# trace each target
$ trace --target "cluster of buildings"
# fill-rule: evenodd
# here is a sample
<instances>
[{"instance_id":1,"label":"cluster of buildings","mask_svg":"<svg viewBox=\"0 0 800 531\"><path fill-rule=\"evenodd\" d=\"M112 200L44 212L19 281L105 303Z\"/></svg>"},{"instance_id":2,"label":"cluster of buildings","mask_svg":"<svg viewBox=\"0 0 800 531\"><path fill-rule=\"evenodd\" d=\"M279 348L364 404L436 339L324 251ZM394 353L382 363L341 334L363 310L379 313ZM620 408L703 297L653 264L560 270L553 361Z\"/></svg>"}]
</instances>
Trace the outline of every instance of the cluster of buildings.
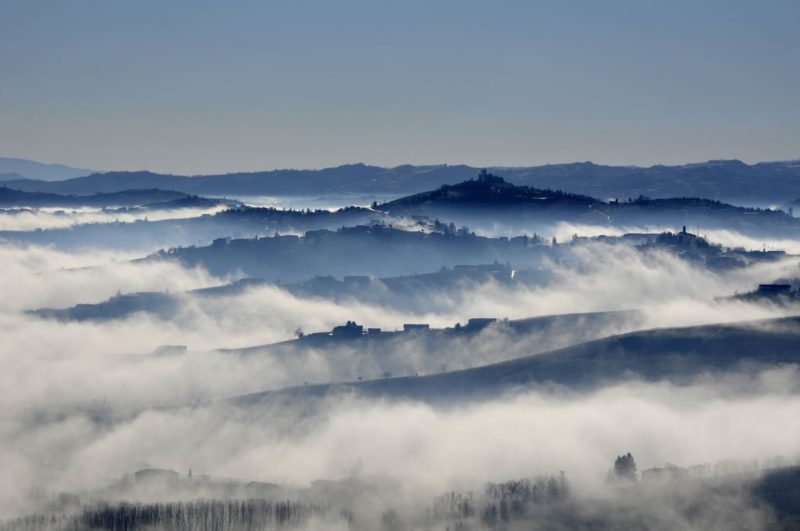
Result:
<instances>
[{"instance_id":1,"label":"cluster of buildings","mask_svg":"<svg viewBox=\"0 0 800 531\"><path fill-rule=\"evenodd\" d=\"M365 332L364 325L359 325L354 321L347 321L346 325L335 326L330 333L331 336L341 338L359 337L365 334L370 335L378 335L382 332L380 328L367 328Z\"/></svg>"},{"instance_id":2,"label":"cluster of buildings","mask_svg":"<svg viewBox=\"0 0 800 531\"><path fill-rule=\"evenodd\" d=\"M752 302L768 302L778 304L792 304L800 302L800 289L794 290L792 284L786 283L771 283L767 284L759 284L756 290L738 295L732 298Z\"/></svg>"},{"instance_id":3,"label":"cluster of buildings","mask_svg":"<svg viewBox=\"0 0 800 531\"><path fill-rule=\"evenodd\" d=\"M329 332L314 333L301 336L302 339L311 338L323 338L352 339L367 336L371 337L389 333L412 333L427 332L431 330L430 324L426 323L403 323L402 332L384 332L381 328L365 327L353 321L349 320L343 325L336 326ZM444 330L471 332L477 332L496 322L497 318L470 318L464 326L457 322L453 328Z\"/></svg>"}]
</instances>

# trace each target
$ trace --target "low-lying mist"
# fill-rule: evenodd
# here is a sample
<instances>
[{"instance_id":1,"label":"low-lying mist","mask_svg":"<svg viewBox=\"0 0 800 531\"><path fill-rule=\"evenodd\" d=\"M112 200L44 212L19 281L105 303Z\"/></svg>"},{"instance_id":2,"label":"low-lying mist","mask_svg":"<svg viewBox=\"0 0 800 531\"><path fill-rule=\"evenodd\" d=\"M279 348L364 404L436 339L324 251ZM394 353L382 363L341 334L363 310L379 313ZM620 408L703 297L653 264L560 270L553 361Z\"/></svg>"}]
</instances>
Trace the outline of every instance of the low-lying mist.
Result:
<instances>
[{"instance_id":1,"label":"low-lying mist","mask_svg":"<svg viewBox=\"0 0 800 531\"><path fill-rule=\"evenodd\" d=\"M534 391L480 403L438 407L412 402L364 400L353 395L316 402L280 403L251 409L220 403L202 407L145 411L132 418L115 419L87 411L50 418L4 417L0 461L7 472L0 486L5 516L32 509L31 491L72 492L102 497L102 490L133 471L153 467L247 481L253 480L297 486L319 479L357 478L394 486L392 499L370 501L375 509L392 505L399 509L418 506L445 490L478 490L484 482L565 473L578 497L603 496L607 471L619 453L634 452L640 470L670 462L686 465L732 460L766 466L769 460L781 455L785 464L797 462L800 442L800 426L794 421L800 404L800 375L795 368L777 368L754 374L731 375L728 379L699 380L687 386L630 382L587 394ZM159 493L156 500L181 499L181 493Z\"/></svg>"},{"instance_id":2,"label":"low-lying mist","mask_svg":"<svg viewBox=\"0 0 800 531\"><path fill-rule=\"evenodd\" d=\"M556 281L545 287L524 288L493 282L465 286L456 292L421 299L415 312L351 300L341 301L297 297L276 286L258 286L235 295L214 297L179 294L177 314L168 321L147 313L107 322L63 322L39 319L21 312L42 306L56 307L103 300L119 291L179 291L219 284L228 279L216 279L197 269L188 270L170 262L127 262L112 254L72 255L36 247L3 247L0 253L4 272L0 324L3 334L1 393L5 405L35 409L100 400L137 407L211 399L284 386L379 377L385 372L400 375L466 368L561 347L594 338L639 329L768 318L786 315L792 308L715 299L793 270L794 262L771 263L717 274L663 253L642 254L622 246L590 245L576 248L571 263L552 264ZM512 336L500 325L439 352L426 352L420 343L405 340L387 344L382 356L368 355L345 346L333 353L300 344L301 361L265 356L237 356L212 350L260 345L291 339L298 326L308 332L325 331L348 320L393 331L404 323L429 323L435 327L448 327L472 317L525 318L546 314L641 309L643 313L596 330L545 330L538 335ZM187 345L189 353L164 356L148 354L163 345Z\"/></svg>"},{"instance_id":3,"label":"low-lying mist","mask_svg":"<svg viewBox=\"0 0 800 531\"><path fill-rule=\"evenodd\" d=\"M230 295L204 296L183 292L224 284L236 278L220 278L168 261L130 261L138 255L116 252L68 253L43 247L1 244L0 315L0 467L0 518L40 510L41 493L72 492L102 497L103 489L139 468L155 467L298 486L318 479L363 478L400 486L400 498L371 500L376 509L393 507L411 513L446 489L477 489L485 482L566 472L577 494L588 497L602 495L605 475L616 455L631 450L642 468L676 462L682 465L783 456L796 463L800 429L795 419L800 408L800 374L791 366L718 378L701 376L689 385L631 382L586 393L539 388L484 402L434 405L411 401L366 399L355 395L239 407L222 399L286 386L380 377L382 373L407 374L477 366L592 339L585 330L559 330L557 339L540 336L511 337L500 324L446 351L431 353L410 340L379 357L345 349L333 352L300 346L302 364L275 357L218 352L214 349L261 345L293 338L294 330L325 331L348 320L391 331L409 322L444 328L477 316L516 319L557 314L640 309L638 316L592 332L596 337L647 328L762 319L792 314L793 308L725 298L777 278L798 276L795 258L716 272L663 251L642 252L628 246L590 242L572 247L560 260L543 264L553 281L539 287L499 282L465 283L455 290L416 294L418 303L412 309L350 298L341 300L295 296L279 286L261 285ZM24 312L42 307L59 308L102 301L118 293L168 290L176 295L177 311L169 320L142 313L106 322L63 322L41 319ZM187 353L160 355L151 352L161 345L188 345Z\"/></svg>"},{"instance_id":4,"label":"low-lying mist","mask_svg":"<svg viewBox=\"0 0 800 531\"><path fill-rule=\"evenodd\" d=\"M498 224L475 231L480 235L492 237L530 234L535 231L539 236L549 239L555 237L558 242L569 242L574 236L590 238L600 236L617 237L627 234L659 234L665 232L679 232L683 227L668 225L652 225L610 226L572 223L568 222L557 222L555 223L532 227L517 227ZM767 250L781 250L794 254L800 254L800 238L776 238L765 232L761 237L756 237L732 230L698 227L687 227L688 231L700 235L713 243L732 248L740 247L750 251Z\"/></svg>"},{"instance_id":5,"label":"low-lying mist","mask_svg":"<svg viewBox=\"0 0 800 531\"><path fill-rule=\"evenodd\" d=\"M135 208L125 209L102 209L89 207L75 208L34 208L0 209L0 231L30 231L38 229L54 229L71 227L82 224L95 223L130 223L141 220L156 221L174 219L185 219L207 215L212 215L227 209L228 205L219 205L214 207L204 208L191 207L163 209L153 208L139 209Z\"/></svg>"}]
</instances>

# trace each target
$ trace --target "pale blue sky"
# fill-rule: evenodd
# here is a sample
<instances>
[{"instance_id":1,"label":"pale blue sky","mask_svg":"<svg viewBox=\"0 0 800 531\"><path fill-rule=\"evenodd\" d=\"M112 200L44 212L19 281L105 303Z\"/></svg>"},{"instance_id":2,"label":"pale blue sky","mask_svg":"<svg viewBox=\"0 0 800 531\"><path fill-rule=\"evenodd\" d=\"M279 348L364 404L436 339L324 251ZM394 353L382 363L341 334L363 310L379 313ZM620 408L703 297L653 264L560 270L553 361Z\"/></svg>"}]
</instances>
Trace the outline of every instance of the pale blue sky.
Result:
<instances>
[{"instance_id":1,"label":"pale blue sky","mask_svg":"<svg viewBox=\"0 0 800 531\"><path fill-rule=\"evenodd\" d=\"M296 167L311 168L360 161L383 165L406 163L467 163L475 165L522 165L583 160L621 164L677 163L715 158L739 158L749 161L800 158L800 1L796 0L616 0L490 1L178 0L0 0L0 154L102 169L140 169L192 173Z\"/></svg>"}]
</instances>

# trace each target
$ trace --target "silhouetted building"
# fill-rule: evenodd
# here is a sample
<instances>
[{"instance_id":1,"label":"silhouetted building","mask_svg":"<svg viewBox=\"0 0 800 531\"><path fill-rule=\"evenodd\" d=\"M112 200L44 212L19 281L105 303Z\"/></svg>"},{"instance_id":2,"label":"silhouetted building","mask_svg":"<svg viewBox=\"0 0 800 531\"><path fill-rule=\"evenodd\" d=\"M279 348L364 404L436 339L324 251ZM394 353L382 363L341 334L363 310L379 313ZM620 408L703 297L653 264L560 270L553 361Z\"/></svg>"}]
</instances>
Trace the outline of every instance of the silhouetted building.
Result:
<instances>
[{"instance_id":1,"label":"silhouetted building","mask_svg":"<svg viewBox=\"0 0 800 531\"><path fill-rule=\"evenodd\" d=\"M668 464L663 467L656 467L644 470L641 473L642 482L662 482L686 479L689 477L689 472L687 469L670 464Z\"/></svg>"},{"instance_id":2,"label":"silhouetted building","mask_svg":"<svg viewBox=\"0 0 800 531\"><path fill-rule=\"evenodd\" d=\"M409 332L427 330L431 329L429 324L419 324L407 323L403 325L403 332Z\"/></svg>"},{"instance_id":3,"label":"silhouetted building","mask_svg":"<svg viewBox=\"0 0 800 531\"><path fill-rule=\"evenodd\" d=\"M492 174L488 173L486 169L482 169L478 177L478 182L488 184L500 184L505 182L503 178Z\"/></svg>"},{"instance_id":4,"label":"silhouetted building","mask_svg":"<svg viewBox=\"0 0 800 531\"><path fill-rule=\"evenodd\" d=\"M679 233L666 232L661 234L656 241L660 245L674 248L678 250L708 250L711 246L705 239L695 234L687 232L685 225Z\"/></svg>"},{"instance_id":5,"label":"silhouetted building","mask_svg":"<svg viewBox=\"0 0 800 531\"><path fill-rule=\"evenodd\" d=\"M476 330L480 330L491 324L496 322L498 320L495 318L472 318L468 320L465 328L472 331Z\"/></svg>"},{"instance_id":6,"label":"silhouetted building","mask_svg":"<svg viewBox=\"0 0 800 531\"><path fill-rule=\"evenodd\" d=\"M347 321L346 325L337 326L332 329L332 335L336 337L357 337L363 335L364 330L362 325L357 325L355 321Z\"/></svg>"},{"instance_id":7,"label":"silhouetted building","mask_svg":"<svg viewBox=\"0 0 800 531\"><path fill-rule=\"evenodd\" d=\"M381 328L368 328L367 330L367 334L370 335L377 335L381 334Z\"/></svg>"}]
</instances>

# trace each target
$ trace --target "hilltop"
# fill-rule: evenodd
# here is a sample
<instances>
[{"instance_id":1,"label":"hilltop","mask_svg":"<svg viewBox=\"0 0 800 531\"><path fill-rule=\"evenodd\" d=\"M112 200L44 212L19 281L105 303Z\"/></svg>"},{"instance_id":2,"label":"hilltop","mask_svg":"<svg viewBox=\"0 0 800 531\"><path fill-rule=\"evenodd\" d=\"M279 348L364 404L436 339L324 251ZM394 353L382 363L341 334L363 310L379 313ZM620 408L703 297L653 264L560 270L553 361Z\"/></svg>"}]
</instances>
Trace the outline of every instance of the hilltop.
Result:
<instances>
[{"instance_id":1,"label":"hilltop","mask_svg":"<svg viewBox=\"0 0 800 531\"><path fill-rule=\"evenodd\" d=\"M533 227L544 233L547 226L562 222L586 225L629 227L664 226L701 226L708 229L736 230L754 236L796 234L800 227L800 221L783 211L735 206L711 199L692 197L653 198L642 196L625 200L603 200L593 197L556 190L519 186L483 170L477 178L391 201L374 206L379 210L395 216L420 216L443 219L478 229L491 230L500 225L515 231Z\"/></svg>"},{"instance_id":2,"label":"hilltop","mask_svg":"<svg viewBox=\"0 0 800 531\"><path fill-rule=\"evenodd\" d=\"M405 207L418 207L423 205L446 204L473 206L512 206L532 203L538 207L546 205L566 204L584 206L589 206L602 202L592 197L547 189L539 189L527 186L519 186L508 182L503 178L481 170L477 178L450 185L443 185L438 189L424 192L399 199L381 205L381 209L391 211Z\"/></svg>"}]
</instances>

